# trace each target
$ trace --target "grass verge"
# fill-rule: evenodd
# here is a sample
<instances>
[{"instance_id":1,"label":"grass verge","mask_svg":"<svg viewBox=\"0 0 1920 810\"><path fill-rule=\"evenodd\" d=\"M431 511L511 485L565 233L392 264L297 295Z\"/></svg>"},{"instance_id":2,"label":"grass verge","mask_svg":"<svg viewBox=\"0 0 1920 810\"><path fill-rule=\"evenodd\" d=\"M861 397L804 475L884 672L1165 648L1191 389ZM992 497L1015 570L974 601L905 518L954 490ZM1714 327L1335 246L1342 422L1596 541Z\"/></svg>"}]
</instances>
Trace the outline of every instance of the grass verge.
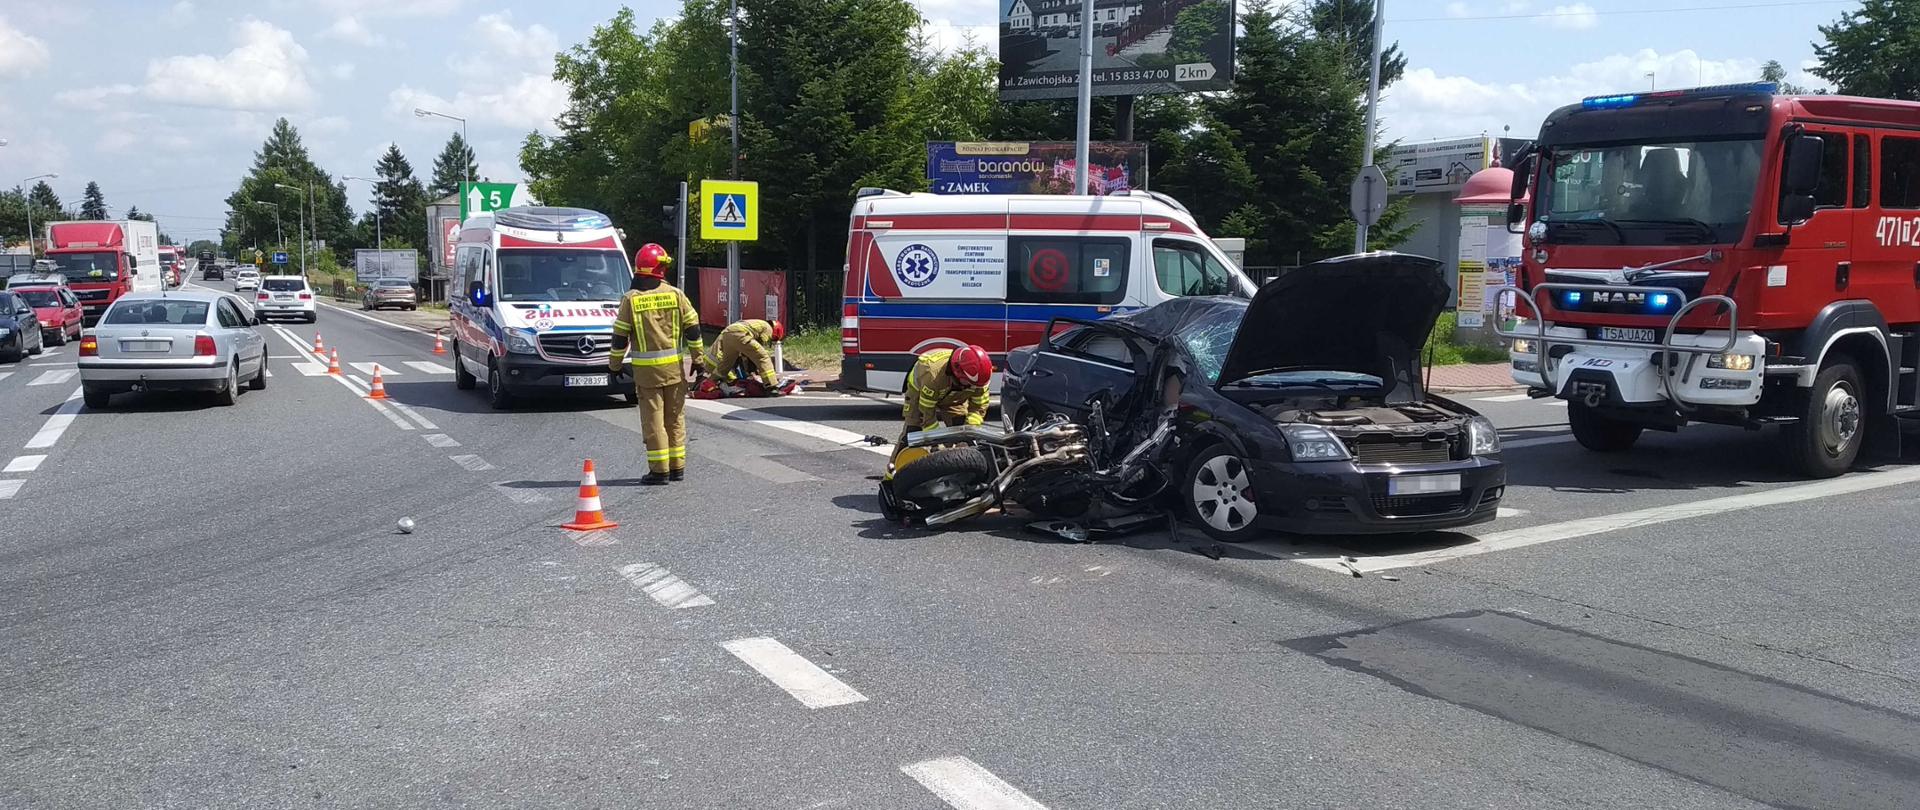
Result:
<instances>
[{"instance_id":1,"label":"grass verge","mask_svg":"<svg viewBox=\"0 0 1920 810\"><path fill-rule=\"evenodd\" d=\"M841 357L840 330L836 327L812 327L798 330L787 336L783 343L784 359L787 364L801 369L827 371L836 370Z\"/></svg>"},{"instance_id":2,"label":"grass verge","mask_svg":"<svg viewBox=\"0 0 1920 810\"><path fill-rule=\"evenodd\" d=\"M1457 327L1457 312L1443 312L1429 336L1422 355L1423 360L1431 353L1432 365L1438 366L1468 364L1498 363L1508 361L1508 353L1503 349L1474 345L1457 345L1454 340Z\"/></svg>"}]
</instances>

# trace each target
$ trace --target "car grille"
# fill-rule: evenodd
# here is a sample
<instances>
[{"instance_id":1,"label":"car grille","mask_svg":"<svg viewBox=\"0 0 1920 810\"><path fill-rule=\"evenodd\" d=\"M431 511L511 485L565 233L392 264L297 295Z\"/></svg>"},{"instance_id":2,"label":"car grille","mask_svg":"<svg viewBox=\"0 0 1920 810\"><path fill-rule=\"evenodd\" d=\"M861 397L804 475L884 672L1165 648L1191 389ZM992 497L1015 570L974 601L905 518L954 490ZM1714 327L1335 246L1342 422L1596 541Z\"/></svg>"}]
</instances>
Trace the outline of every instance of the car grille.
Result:
<instances>
[{"instance_id":1,"label":"car grille","mask_svg":"<svg viewBox=\"0 0 1920 810\"><path fill-rule=\"evenodd\" d=\"M604 359L608 356L611 346L611 336L606 334L559 333L540 336L540 345L543 352L552 358L575 360ZM592 343L592 351L582 352L580 343L582 338L588 338Z\"/></svg>"},{"instance_id":2,"label":"car grille","mask_svg":"<svg viewBox=\"0 0 1920 810\"><path fill-rule=\"evenodd\" d=\"M1378 514L1389 517L1413 517L1443 515L1458 512L1463 508L1465 496L1459 493L1411 496L1389 496L1376 494L1372 498L1372 505Z\"/></svg>"},{"instance_id":3,"label":"car grille","mask_svg":"<svg viewBox=\"0 0 1920 810\"><path fill-rule=\"evenodd\" d=\"M1428 441L1424 440L1410 441L1350 441L1350 448L1356 464L1365 465L1403 465L1444 462L1452 459L1452 443L1448 441Z\"/></svg>"},{"instance_id":4,"label":"car grille","mask_svg":"<svg viewBox=\"0 0 1920 810\"><path fill-rule=\"evenodd\" d=\"M106 290L74 290L73 293L79 300L86 301L100 301L108 298L110 291Z\"/></svg>"}]
</instances>

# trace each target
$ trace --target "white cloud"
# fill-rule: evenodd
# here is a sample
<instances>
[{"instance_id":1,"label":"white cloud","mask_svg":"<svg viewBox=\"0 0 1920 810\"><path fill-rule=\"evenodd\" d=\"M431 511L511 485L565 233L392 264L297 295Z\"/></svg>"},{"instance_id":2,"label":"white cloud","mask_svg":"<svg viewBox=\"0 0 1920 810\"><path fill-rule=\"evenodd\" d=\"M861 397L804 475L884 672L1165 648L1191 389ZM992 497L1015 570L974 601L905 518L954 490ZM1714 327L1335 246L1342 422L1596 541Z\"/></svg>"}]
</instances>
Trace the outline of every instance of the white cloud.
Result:
<instances>
[{"instance_id":1,"label":"white cloud","mask_svg":"<svg viewBox=\"0 0 1920 810\"><path fill-rule=\"evenodd\" d=\"M1467 3L1456 0L1453 2L1449 2L1445 8L1446 16L1455 17L1466 17L1471 13L1471 9Z\"/></svg>"},{"instance_id":2,"label":"white cloud","mask_svg":"<svg viewBox=\"0 0 1920 810\"><path fill-rule=\"evenodd\" d=\"M346 15L336 19L333 24L320 33L320 37L362 46L371 47L385 45L385 39L374 33L362 23L356 15Z\"/></svg>"},{"instance_id":3,"label":"white cloud","mask_svg":"<svg viewBox=\"0 0 1920 810\"><path fill-rule=\"evenodd\" d=\"M958 24L947 18L929 18L918 32L925 37L936 52L952 53L968 48L983 48L990 53L997 53L998 33L998 24L968 25Z\"/></svg>"},{"instance_id":4,"label":"white cloud","mask_svg":"<svg viewBox=\"0 0 1920 810\"><path fill-rule=\"evenodd\" d=\"M1585 3L1575 3L1568 5L1560 5L1549 9L1541 19L1550 26L1557 28L1578 30L1596 27L1599 23L1599 18L1594 8Z\"/></svg>"},{"instance_id":5,"label":"white cloud","mask_svg":"<svg viewBox=\"0 0 1920 810\"><path fill-rule=\"evenodd\" d=\"M1642 90L1648 86L1647 73L1651 72L1662 89L1756 81L1763 61L1749 58L1705 59L1690 49L1661 54L1648 48L1634 53L1616 54L1573 66L1563 73L1510 82L1485 82L1467 76L1439 74L1431 68L1414 67L1383 93L1381 116L1389 138L1410 141L1484 133L1498 135L1510 124L1516 137L1533 137L1541 120L1552 110L1587 96Z\"/></svg>"},{"instance_id":6,"label":"white cloud","mask_svg":"<svg viewBox=\"0 0 1920 810\"><path fill-rule=\"evenodd\" d=\"M0 16L0 79L9 79L25 77L46 68L51 60L50 51L43 41L12 26L4 16Z\"/></svg>"},{"instance_id":7,"label":"white cloud","mask_svg":"<svg viewBox=\"0 0 1920 810\"><path fill-rule=\"evenodd\" d=\"M351 62L341 62L332 66L327 69L328 74L335 79L344 81L352 79L356 73L356 65Z\"/></svg>"},{"instance_id":8,"label":"white cloud","mask_svg":"<svg viewBox=\"0 0 1920 810\"><path fill-rule=\"evenodd\" d=\"M551 70L554 57L560 47L557 35L550 29L537 23L521 28L515 28L510 11L482 15L472 26L470 39L462 41L479 44L479 48L463 48L446 61L452 72L472 82L495 84L529 71L545 73Z\"/></svg>"},{"instance_id":9,"label":"white cloud","mask_svg":"<svg viewBox=\"0 0 1920 810\"><path fill-rule=\"evenodd\" d=\"M223 56L201 55L171 57L148 64L147 92L156 99L189 105L249 110L271 110L304 107L312 103L315 97L305 74L307 52L288 31L261 20L247 18L236 27L237 47Z\"/></svg>"},{"instance_id":10,"label":"white cloud","mask_svg":"<svg viewBox=\"0 0 1920 810\"><path fill-rule=\"evenodd\" d=\"M535 129L551 130L552 120L565 110L568 100L566 87L545 76L528 74L496 89L462 90L450 98L405 85L391 91L388 98L390 111L397 116L414 117L414 109L421 108L468 118L471 124L496 124L524 130ZM437 128L457 123L435 118L418 120L424 125Z\"/></svg>"},{"instance_id":11,"label":"white cloud","mask_svg":"<svg viewBox=\"0 0 1920 810\"><path fill-rule=\"evenodd\" d=\"M167 20L170 24L177 26L183 26L193 21L196 13L196 5L190 0L179 0L170 7L166 14Z\"/></svg>"},{"instance_id":12,"label":"white cloud","mask_svg":"<svg viewBox=\"0 0 1920 810\"><path fill-rule=\"evenodd\" d=\"M140 87L128 84L110 85L59 91L54 94L54 101L62 106L91 111L102 111L114 108L114 101L138 94Z\"/></svg>"}]
</instances>

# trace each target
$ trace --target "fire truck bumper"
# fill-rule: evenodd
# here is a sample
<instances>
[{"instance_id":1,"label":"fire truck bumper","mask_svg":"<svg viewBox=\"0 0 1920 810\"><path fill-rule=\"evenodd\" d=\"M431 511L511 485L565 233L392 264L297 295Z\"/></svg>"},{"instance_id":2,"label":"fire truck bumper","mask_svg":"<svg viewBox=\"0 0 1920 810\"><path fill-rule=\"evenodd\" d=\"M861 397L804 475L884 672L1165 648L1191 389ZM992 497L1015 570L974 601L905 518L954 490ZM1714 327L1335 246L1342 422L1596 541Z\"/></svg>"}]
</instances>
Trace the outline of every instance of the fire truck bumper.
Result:
<instances>
[{"instance_id":1,"label":"fire truck bumper","mask_svg":"<svg viewBox=\"0 0 1920 810\"><path fill-rule=\"evenodd\" d=\"M1746 333L1726 353L1707 353L1696 350L1725 346L1725 333L1699 335L1675 335L1672 346L1681 351L1667 351L1658 346L1642 344L1577 345L1549 365L1554 396L1596 407L1639 407L1667 404L1675 400L1694 406L1747 407L1758 403L1762 395L1764 367L1764 339Z\"/></svg>"}]
</instances>

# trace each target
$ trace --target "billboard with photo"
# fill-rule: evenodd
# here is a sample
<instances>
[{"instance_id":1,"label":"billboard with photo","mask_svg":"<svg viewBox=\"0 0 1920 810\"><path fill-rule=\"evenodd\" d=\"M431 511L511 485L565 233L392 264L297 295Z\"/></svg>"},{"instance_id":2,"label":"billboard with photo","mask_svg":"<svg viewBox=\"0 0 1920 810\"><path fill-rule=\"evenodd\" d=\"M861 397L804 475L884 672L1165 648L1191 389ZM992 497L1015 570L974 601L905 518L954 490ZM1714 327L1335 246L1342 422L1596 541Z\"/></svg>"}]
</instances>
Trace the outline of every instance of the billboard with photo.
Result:
<instances>
[{"instance_id":1,"label":"billboard with photo","mask_svg":"<svg viewBox=\"0 0 1920 810\"><path fill-rule=\"evenodd\" d=\"M1075 144L1071 142L928 142L926 175L933 193L941 194L1073 194L1075 170ZM1096 195L1125 194L1134 189L1147 189L1148 146L1143 142L1094 142L1090 144L1089 193Z\"/></svg>"},{"instance_id":2,"label":"billboard with photo","mask_svg":"<svg viewBox=\"0 0 1920 810\"><path fill-rule=\"evenodd\" d=\"M1161 94L1228 89L1234 73L1235 0L1094 0L1093 94L1109 96ZM1083 0L1000 0L1000 97L1004 100L1060 99L1077 97Z\"/></svg>"},{"instance_id":3,"label":"billboard with photo","mask_svg":"<svg viewBox=\"0 0 1920 810\"><path fill-rule=\"evenodd\" d=\"M1397 144L1392 148L1385 169L1392 182L1390 193L1397 194L1439 192L1457 193L1473 174L1489 166L1491 158L1491 139L1480 136L1427 142Z\"/></svg>"}]
</instances>

